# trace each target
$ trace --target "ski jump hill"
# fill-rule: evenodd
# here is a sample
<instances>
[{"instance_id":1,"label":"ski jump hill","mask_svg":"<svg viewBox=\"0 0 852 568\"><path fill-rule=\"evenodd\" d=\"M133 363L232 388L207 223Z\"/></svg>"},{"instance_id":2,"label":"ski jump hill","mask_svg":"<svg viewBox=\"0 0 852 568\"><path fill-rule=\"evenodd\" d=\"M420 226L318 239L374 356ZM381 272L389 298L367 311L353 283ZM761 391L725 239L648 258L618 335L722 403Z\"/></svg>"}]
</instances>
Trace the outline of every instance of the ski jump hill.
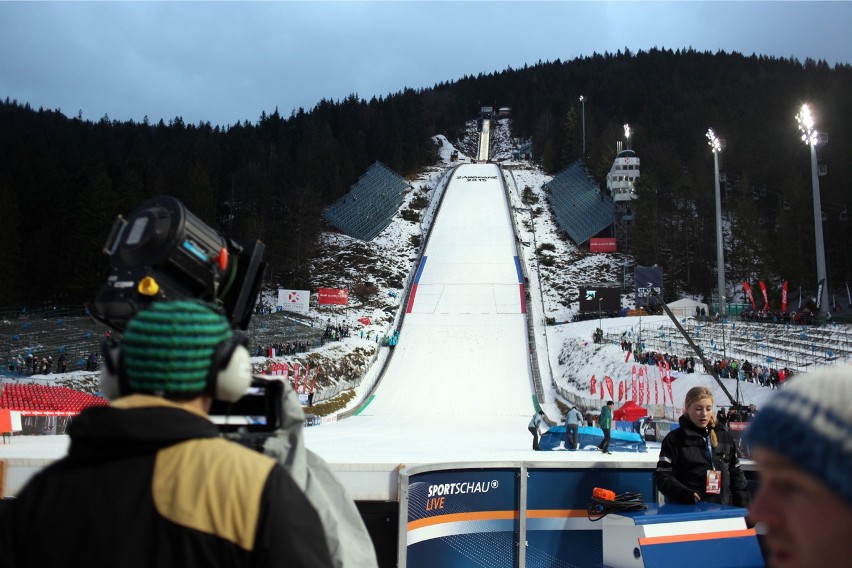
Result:
<instances>
[{"instance_id":1,"label":"ski jump hill","mask_svg":"<svg viewBox=\"0 0 852 568\"><path fill-rule=\"evenodd\" d=\"M502 171L496 164L478 163L459 165L449 181L410 290L397 345L376 390L352 417L305 430L306 445L329 462L357 500L397 500L398 472L403 467L442 463L462 463L544 461L626 461L654 467L657 455L621 453L617 456L588 452L533 452L528 423L538 408L530 365L531 348L527 333L527 308L524 283Z\"/></svg>"},{"instance_id":2,"label":"ski jump hill","mask_svg":"<svg viewBox=\"0 0 852 568\"><path fill-rule=\"evenodd\" d=\"M400 464L418 464L475 459L520 459L521 453L532 454L528 422L535 411L527 334L524 283L515 246L515 238L500 170L493 164L459 165L447 187L410 290L398 343L376 391L352 418L304 430L307 446L334 465L353 464L379 470L397 469ZM366 490L365 497L396 498L388 485Z\"/></svg>"}]
</instances>

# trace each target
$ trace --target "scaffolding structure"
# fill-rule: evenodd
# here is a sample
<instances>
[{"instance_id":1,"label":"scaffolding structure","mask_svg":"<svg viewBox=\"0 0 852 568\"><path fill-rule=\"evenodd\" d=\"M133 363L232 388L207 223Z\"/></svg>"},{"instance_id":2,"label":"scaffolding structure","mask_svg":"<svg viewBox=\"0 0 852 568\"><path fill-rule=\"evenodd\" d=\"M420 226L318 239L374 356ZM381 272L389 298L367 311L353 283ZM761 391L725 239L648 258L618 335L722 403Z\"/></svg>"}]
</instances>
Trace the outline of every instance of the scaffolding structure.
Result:
<instances>
[{"instance_id":1,"label":"scaffolding structure","mask_svg":"<svg viewBox=\"0 0 852 568\"><path fill-rule=\"evenodd\" d=\"M601 192L597 184L580 161L576 161L543 186L546 192L546 198L552 209L558 225L578 246L583 244L612 225L615 206L611 199Z\"/></svg>"},{"instance_id":2,"label":"scaffolding structure","mask_svg":"<svg viewBox=\"0 0 852 568\"><path fill-rule=\"evenodd\" d=\"M348 193L327 208L323 214L324 219L346 235L365 241L370 241L389 225L401 205L405 192L412 188L405 179L383 164L377 161L366 171L350 189Z\"/></svg>"}]
</instances>

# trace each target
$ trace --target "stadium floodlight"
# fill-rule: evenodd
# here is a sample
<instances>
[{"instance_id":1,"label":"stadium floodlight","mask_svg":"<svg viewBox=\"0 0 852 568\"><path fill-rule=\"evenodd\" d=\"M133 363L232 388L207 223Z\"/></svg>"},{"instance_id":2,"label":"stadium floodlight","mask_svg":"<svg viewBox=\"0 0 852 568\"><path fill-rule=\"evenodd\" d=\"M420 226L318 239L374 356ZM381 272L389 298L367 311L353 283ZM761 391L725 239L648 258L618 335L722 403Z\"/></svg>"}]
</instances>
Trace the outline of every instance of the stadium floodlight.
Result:
<instances>
[{"instance_id":1,"label":"stadium floodlight","mask_svg":"<svg viewBox=\"0 0 852 568\"><path fill-rule=\"evenodd\" d=\"M629 149L631 148L630 143L630 137L632 133L632 131L628 123L623 125L626 140L627 142L627 148Z\"/></svg>"},{"instance_id":2,"label":"stadium floodlight","mask_svg":"<svg viewBox=\"0 0 852 568\"><path fill-rule=\"evenodd\" d=\"M584 95L579 95L579 101L581 102L582 110L582 154L581 158L585 161L585 99Z\"/></svg>"},{"instance_id":3,"label":"stadium floodlight","mask_svg":"<svg viewBox=\"0 0 852 568\"><path fill-rule=\"evenodd\" d=\"M803 104L796 118L802 141L809 146L811 159L812 188L814 213L814 224L816 248L817 282L817 318L825 318L828 314L827 302L828 294L828 283L826 277L826 270L823 235L821 204L819 185L818 162L815 148L820 141L820 135L815 128L815 121L808 104Z\"/></svg>"},{"instance_id":4,"label":"stadium floodlight","mask_svg":"<svg viewBox=\"0 0 852 568\"><path fill-rule=\"evenodd\" d=\"M708 143L714 153L720 152L722 148L720 139L716 135L713 129L711 128L707 130L706 136L709 142Z\"/></svg>"},{"instance_id":5,"label":"stadium floodlight","mask_svg":"<svg viewBox=\"0 0 852 568\"><path fill-rule=\"evenodd\" d=\"M719 313L722 318L726 315L726 307L724 265L723 236L722 225L720 185L719 160L718 156L722 148L722 142L716 135L713 129L709 128L706 134L714 156L715 192L716 228L717 252L717 278L719 302Z\"/></svg>"}]
</instances>

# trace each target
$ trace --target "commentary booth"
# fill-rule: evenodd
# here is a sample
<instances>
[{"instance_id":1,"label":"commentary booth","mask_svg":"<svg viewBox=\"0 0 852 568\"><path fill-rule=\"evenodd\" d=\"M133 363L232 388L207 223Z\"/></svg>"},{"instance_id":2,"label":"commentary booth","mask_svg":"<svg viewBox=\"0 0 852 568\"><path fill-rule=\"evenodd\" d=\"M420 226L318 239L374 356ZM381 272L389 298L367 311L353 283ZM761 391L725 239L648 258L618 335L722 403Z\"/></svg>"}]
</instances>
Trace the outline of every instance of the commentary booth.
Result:
<instances>
[{"instance_id":1,"label":"commentary booth","mask_svg":"<svg viewBox=\"0 0 852 568\"><path fill-rule=\"evenodd\" d=\"M744 568L765 566L755 532L745 526L746 509L705 503L693 506L661 503L653 479L653 466L625 461L602 462L591 459L587 461L557 462L513 462L434 464L402 469L399 474L399 495L398 566L404 568L460 567L519 568L566 566L581 568L668 568L687 564L693 568L729 567ZM631 511L592 502L600 487L620 496L630 493L643 506Z\"/></svg>"}]
</instances>

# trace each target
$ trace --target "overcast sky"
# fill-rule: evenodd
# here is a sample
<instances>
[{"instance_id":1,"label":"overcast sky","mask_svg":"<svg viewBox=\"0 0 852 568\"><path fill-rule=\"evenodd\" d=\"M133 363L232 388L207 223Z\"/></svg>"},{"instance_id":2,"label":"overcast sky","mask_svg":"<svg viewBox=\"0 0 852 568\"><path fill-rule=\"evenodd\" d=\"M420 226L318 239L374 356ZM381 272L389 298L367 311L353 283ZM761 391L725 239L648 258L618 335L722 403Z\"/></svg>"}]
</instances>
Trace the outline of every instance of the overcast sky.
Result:
<instances>
[{"instance_id":1,"label":"overcast sky","mask_svg":"<svg viewBox=\"0 0 852 568\"><path fill-rule=\"evenodd\" d=\"M831 64L852 62L852 2L307 2L0 2L0 97L76 116L80 111L85 119L142 120L146 115L152 121L180 116L187 122L226 125L245 120L255 123L262 112L277 109L286 116L299 107L309 110L321 99L339 100L353 92L366 99L411 88L431 87L437 83L558 58L562 60L623 49L684 48L824 60Z\"/></svg>"}]
</instances>

